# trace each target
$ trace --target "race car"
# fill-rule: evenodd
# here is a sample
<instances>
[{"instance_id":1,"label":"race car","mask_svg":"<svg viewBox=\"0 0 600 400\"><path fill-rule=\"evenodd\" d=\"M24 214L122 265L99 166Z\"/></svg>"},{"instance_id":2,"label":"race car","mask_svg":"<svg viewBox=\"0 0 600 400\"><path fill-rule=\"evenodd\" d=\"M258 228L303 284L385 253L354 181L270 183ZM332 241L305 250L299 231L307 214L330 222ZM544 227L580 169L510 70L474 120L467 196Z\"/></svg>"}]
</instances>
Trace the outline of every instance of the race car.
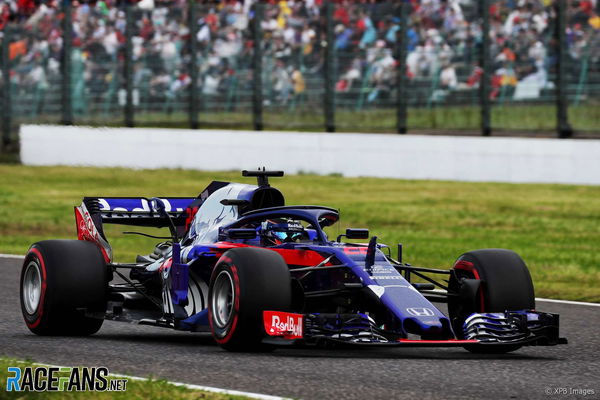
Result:
<instances>
[{"instance_id":1,"label":"race car","mask_svg":"<svg viewBox=\"0 0 600 400\"><path fill-rule=\"evenodd\" d=\"M81 205L74 208L78 240L46 240L33 244L26 255L21 275L21 307L27 327L37 335L92 335L100 329L104 320L121 321L194 332L210 332L219 346L232 351L261 351L287 344L306 346L334 344L376 346L459 346L472 352L506 353L528 345L546 346L567 343L566 339L559 337L559 315L535 310L534 288L526 264L514 251L500 249L475 250L462 254L449 270L414 266L403 261L402 246L398 245L398 255L393 259L391 248L381 243L365 229L348 229L333 240L329 235L340 214L335 208L310 205L286 205L283 194L269 184L269 177L282 177L283 171L242 171L243 177L256 177L257 185L214 181L195 198L85 197ZM170 235L161 237L142 232L124 232L154 237L160 241L148 255L138 255L134 263L113 262L112 249L104 232L104 223L144 227L169 228ZM440 311L433 303L447 303L448 315ZM355 240L369 240L365 243L347 242Z\"/></svg>"}]
</instances>

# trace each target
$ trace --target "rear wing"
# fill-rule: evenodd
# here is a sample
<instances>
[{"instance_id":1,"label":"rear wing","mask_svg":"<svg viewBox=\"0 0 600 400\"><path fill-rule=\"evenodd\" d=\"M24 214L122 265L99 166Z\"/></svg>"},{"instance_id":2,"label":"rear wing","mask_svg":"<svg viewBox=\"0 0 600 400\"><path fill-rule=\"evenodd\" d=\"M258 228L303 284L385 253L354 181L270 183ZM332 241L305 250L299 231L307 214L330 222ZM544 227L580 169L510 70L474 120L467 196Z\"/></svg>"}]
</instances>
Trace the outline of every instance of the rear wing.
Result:
<instances>
[{"instance_id":1,"label":"rear wing","mask_svg":"<svg viewBox=\"0 0 600 400\"><path fill-rule=\"evenodd\" d=\"M135 226L140 226L161 228L169 226L169 221L165 216L152 209L150 199L143 197L84 197L82 205L74 207L78 239L93 242L98 245L107 263L112 261L112 250L103 231L103 224L108 223ZM180 236L184 234L202 203L215 191L229 184L228 182L213 181L202 191L198 197L175 197L155 198L161 202Z\"/></svg>"},{"instance_id":2,"label":"rear wing","mask_svg":"<svg viewBox=\"0 0 600 400\"><path fill-rule=\"evenodd\" d=\"M108 223L161 228L169 225L168 219L151 208L149 199L141 197L129 198L115 197L111 198L85 197L81 205L74 207L77 227L77 235L79 240L90 241L98 245L107 264L112 261L112 250L103 230L103 224ZM198 208L196 203L201 204L201 198L159 198L180 234L186 230Z\"/></svg>"},{"instance_id":3,"label":"rear wing","mask_svg":"<svg viewBox=\"0 0 600 400\"><path fill-rule=\"evenodd\" d=\"M96 197L84 197L83 204L91 215L98 215L102 223L109 223L125 225L157 227L167 227L169 223L167 219L151 208L149 199L142 197L125 198L123 197L102 198ZM176 226L185 226L187 215L186 211L198 198L193 198L173 197L171 198L157 198L163 203L165 210L169 215Z\"/></svg>"}]
</instances>

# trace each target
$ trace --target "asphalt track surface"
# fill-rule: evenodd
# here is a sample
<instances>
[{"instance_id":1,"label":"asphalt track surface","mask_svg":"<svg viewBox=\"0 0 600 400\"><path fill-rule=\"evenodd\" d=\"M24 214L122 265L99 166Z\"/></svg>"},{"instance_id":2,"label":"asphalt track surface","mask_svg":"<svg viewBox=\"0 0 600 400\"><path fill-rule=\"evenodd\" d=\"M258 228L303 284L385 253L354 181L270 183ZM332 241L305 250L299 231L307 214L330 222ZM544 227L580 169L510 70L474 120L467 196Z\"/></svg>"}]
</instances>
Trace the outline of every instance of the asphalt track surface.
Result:
<instances>
[{"instance_id":1,"label":"asphalt track surface","mask_svg":"<svg viewBox=\"0 0 600 400\"><path fill-rule=\"evenodd\" d=\"M0 259L0 355L22 359L31 359L41 363L68 366L107 366L111 372L140 376L153 376L186 383L303 399L483 399L540 399L585 398L581 395L567 394L579 389L594 390L586 398L600 398L600 307L539 302L536 307L541 311L555 312L561 315L561 335L569 338L569 345L550 347L528 347L507 355L474 355L460 348L413 348L305 349L283 348L267 354L242 354L225 352L215 345L209 335L173 331L166 329L106 321L98 334L87 338L41 337L30 333L23 322L19 302L19 276L22 261L15 259Z\"/></svg>"}]
</instances>

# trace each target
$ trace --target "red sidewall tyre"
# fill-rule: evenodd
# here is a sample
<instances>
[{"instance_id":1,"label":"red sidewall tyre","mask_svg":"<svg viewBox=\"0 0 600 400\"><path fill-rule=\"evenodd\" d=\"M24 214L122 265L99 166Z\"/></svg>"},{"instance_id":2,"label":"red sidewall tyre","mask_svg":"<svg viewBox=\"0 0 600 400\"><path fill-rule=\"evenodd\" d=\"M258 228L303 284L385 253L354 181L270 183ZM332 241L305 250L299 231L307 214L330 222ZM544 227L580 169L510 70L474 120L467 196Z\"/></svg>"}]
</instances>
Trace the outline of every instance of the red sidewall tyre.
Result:
<instances>
[{"instance_id":1,"label":"red sidewall tyre","mask_svg":"<svg viewBox=\"0 0 600 400\"><path fill-rule=\"evenodd\" d=\"M288 311L291 304L291 281L288 266L280 255L270 250L257 248L240 248L227 251L217 263L212 273L208 299L209 320L211 331L216 342L225 349L235 351L258 351L271 349L261 343L265 335L262 315L264 310Z\"/></svg>"},{"instance_id":2,"label":"red sidewall tyre","mask_svg":"<svg viewBox=\"0 0 600 400\"><path fill-rule=\"evenodd\" d=\"M474 298L466 299L461 299L454 297L449 298L448 309L453 328L458 339L463 339L462 327L466 318L474 312L503 312L509 310L535 309L535 299L533 283L526 264L518 254L510 250L502 249L483 249L468 252L461 255L454 264L449 283L449 290L456 293L461 291L461 278L481 280L479 288ZM522 347L517 345L496 345L485 348L480 346L465 346L469 351L481 353L505 353Z\"/></svg>"},{"instance_id":3,"label":"red sidewall tyre","mask_svg":"<svg viewBox=\"0 0 600 400\"><path fill-rule=\"evenodd\" d=\"M25 257L20 282L20 300L23 317L29 330L38 335L89 335L98 331L104 319L85 317L85 311L102 313L106 310L108 281L108 268L98 247L93 243L75 240L48 240L33 244ZM31 282L37 282L32 287Z\"/></svg>"}]
</instances>

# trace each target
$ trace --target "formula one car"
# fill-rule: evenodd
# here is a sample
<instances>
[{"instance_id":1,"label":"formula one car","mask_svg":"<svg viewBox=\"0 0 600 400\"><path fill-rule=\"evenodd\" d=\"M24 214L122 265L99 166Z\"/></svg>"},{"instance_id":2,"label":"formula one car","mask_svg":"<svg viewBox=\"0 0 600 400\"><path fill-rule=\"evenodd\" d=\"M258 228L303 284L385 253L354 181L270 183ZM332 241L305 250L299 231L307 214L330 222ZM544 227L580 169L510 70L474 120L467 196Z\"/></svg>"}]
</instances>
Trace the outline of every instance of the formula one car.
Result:
<instances>
[{"instance_id":1,"label":"formula one car","mask_svg":"<svg viewBox=\"0 0 600 400\"><path fill-rule=\"evenodd\" d=\"M82 204L75 208L78 240L48 240L33 244L26 256L21 276L21 306L26 324L33 333L41 335L89 335L98 331L105 319L197 332L210 332L218 344L227 350L240 351L267 350L284 343L401 346L461 346L473 352L504 353L529 345L555 345L567 342L559 334L559 315L535 311L534 288L526 265L516 253L501 249L476 250L463 253L449 270L416 267L402 261L402 245L395 260L390 249L372 236L367 244L345 243L340 240L369 239L367 229L349 229L331 241L326 232L340 217L334 208L312 205L286 206L281 192L269 185L268 177L283 176L283 171L255 171L242 171L243 176L257 178L258 185L214 181L195 198L127 198L85 197ZM167 227L171 233L147 255L140 255L133 263L115 263L103 228L108 223L148 227ZM432 302L448 303L448 316L442 313ZM128 232L154 237L144 232Z\"/></svg>"}]
</instances>

